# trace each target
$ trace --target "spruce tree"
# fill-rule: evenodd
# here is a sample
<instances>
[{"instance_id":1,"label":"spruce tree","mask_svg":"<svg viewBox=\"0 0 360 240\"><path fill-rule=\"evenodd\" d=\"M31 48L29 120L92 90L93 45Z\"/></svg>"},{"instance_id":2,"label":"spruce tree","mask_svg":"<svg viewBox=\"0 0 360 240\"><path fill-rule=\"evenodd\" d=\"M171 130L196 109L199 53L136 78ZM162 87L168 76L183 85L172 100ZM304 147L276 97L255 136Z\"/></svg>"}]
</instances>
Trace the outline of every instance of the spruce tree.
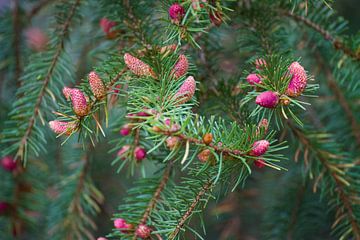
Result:
<instances>
[{"instance_id":1,"label":"spruce tree","mask_svg":"<svg viewBox=\"0 0 360 240\"><path fill-rule=\"evenodd\" d=\"M0 7L0 70L1 82L0 155L1 159L0 206L0 239L231 239L325 239L360 240L360 104L360 34L349 34L346 21L337 14L329 0L160 0L58 0L14 0Z\"/></svg>"}]
</instances>

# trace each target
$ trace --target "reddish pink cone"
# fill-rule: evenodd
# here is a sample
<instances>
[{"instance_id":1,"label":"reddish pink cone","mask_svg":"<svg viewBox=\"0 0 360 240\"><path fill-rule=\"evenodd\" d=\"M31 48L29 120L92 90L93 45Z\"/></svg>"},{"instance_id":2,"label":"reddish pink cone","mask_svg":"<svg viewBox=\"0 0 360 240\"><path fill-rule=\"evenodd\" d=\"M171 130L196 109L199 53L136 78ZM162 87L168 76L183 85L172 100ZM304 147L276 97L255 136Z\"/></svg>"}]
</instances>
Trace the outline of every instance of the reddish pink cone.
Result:
<instances>
[{"instance_id":1,"label":"reddish pink cone","mask_svg":"<svg viewBox=\"0 0 360 240\"><path fill-rule=\"evenodd\" d=\"M41 29L37 28L30 28L25 31L26 40L29 47L30 48L36 51L42 51L46 49L48 41L49 41L48 37L46 35Z\"/></svg>"},{"instance_id":2,"label":"reddish pink cone","mask_svg":"<svg viewBox=\"0 0 360 240\"><path fill-rule=\"evenodd\" d=\"M263 69L267 64L265 60L261 58L257 59L255 61L255 67L258 69Z\"/></svg>"},{"instance_id":3,"label":"reddish pink cone","mask_svg":"<svg viewBox=\"0 0 360 240\"><path fill-rule=\"evenodd\" d=\"M114 89L114 93L119 93L121 88L123 87L121 86L123 85L119 84L115 86Z\"/></svg>"},{"instance_id":4,"label":"reddish pink cone","mask_svg":"<svg viewBox=\"0 0 360 240\"><path fill-rule=\"evenodd\" d=\"M17 163L16 162L14 158L13 160L13 158L9 156L6 156L1 159L1 165L3 168L5 170L9 172L10 172L14 171L17 167Z\"/></svg>"},{"instance_id":5,"label":"reddish pink cone","mask_svg":"<svg viewBox=\"0 0 360 240\"><path fill-rule=\"evenodd\" d=\"M101 99L105 97L106 95L106 90L105 86L103 82L100 78L96 72L93 71L89 73L88 78L90 87L96 99Z\"/></svg>"},{"instance_id":6,"label":"reddish pink cone","mask_svg":"<svg viewBox=\"0 0 360 240\"><path fill-rule=\"evenodd\" d=\"M123 160L127 159L124 157L125 153L127 153L130 148L130 145L125 145L117 152L117 156L118 156Z\"/></svg>"},{"instance_id":7,"label":"reddish pink cone","mask_svg":"<svg viewBox=\"0 0 360 240\"><path fill-rule=\"evenodd\" d=\"M177 3L175 3L171 5L168 11L170 18L174 23L179 24L183 18L185 14L185 12L184 7Z\"/></svg>"},{"instance_id":8,"label":"reddish pink cone","mask_svg":"<svg viewBox=\"0 0 360 240\"><path fill-rule=\"evenodd\" d=\"M96 239L99 240L109 240L103 237L99 237L99 238Z\"/></svg>"},{"instance_id":9,"label":"reddish pink cone","mask_svg":"<svg viewBox=\"0 0 360 240\"><path fill-rule=\"evenodd\" d=\"M167 138L166 141L166 146L171 150L175 148L176 148L176 145L177 147L180 141L180 138L175 136L171 136Z\"/></svg>"},{"instance_id":10,"label":"reddish pink cone","mask_svg":"<svg viewBox=\"0 0 360 240\"><path fill-rule=\"evenodd\" d=\"M187 73L189 65L188 60L185 55L181 54L177 62L172 70L172 72L176 78L179 78Z\"/></svg>"},{"instance_id":11,"label":"reddish pink cone","mask_svg":"<svg viewBox=\"0 0 360 240\"><path fill-rule=\"evenodd\" d=\"M305 90L307 83L307 77L306 72L302 66L297 62L293 62L288 69L290 74L292 75L292 77L289 83L286 93L289 96L296 97L300 95Z\"/></svg>"},{"instance_id":12,"label":"reddish pink cone","mask_svg":"<svg viewBox=\"0 0 360 240\"><path fill-rule=\"evenodd\" d=\"M254 161L254 165L259 168L263 168L265 165L265 163L262 159L258 159Z\"/></svg>"},{"instance_id":13,"label":"reddish pink cone","mask_svg":"<svg viewBox=\"0 0 360 240\"><path fill-rule=\"evenodd\" d=\"M146 156L146 150L144 148L140 147L136 147L134 151L134 155L137 161L139 161L143 160Z\"/></svg>"},{"instance_id":14,"label":"reddish pink cone","mask_svg":"<svg viewBox=\"0 0 360 240\"><path fill-rule=\"evenodd\" d=\"M164 121L167 126L171 126L171 119L167 118L168 119L164 119L166 120Z\"/></svg>"},{"instance_id":15,"label":"reddish pink cone","mask_svg":"<svg viewBox=\"0 0 360 240\"><path fill-rule=\"evenodd\" d=\"M11 206L11 204L7 202L0 202L0 216L3 215L4 215L10 210Z\"/></svg>"},{"instance_id":16,"label":"reddish pink cone","mask_svg":"<svg viewBox=\"0 0 360 240\"><path fill-rule=\"evenodd\" d=\"M137 228L135 232L136 236L142 238L142 239L146 239L150 237L152 230L151 228L144 224L140 224Z\"/></svg>"},{"instance_id":17,"label":"reddish pink cone","mask_svg":"<svg viewBox=\"0 0 360 240\"><path fill-rule=\"evenodd\" d=\"M137 58L127 53L124 55L124 59L125 63L130 70L136 75L141 76L150 76L156 78L155 74L149 65L145 63Z\"/></svg>"},{"instance_id":18,"label":"reddish pink cone","mask_svg":"<svg viewBox=\"0 0 360 240\"><path fill-rule=\"evenodd\" d=\"M68 122L59 121L55 120L56 121L50 121L49 123L50 127L54 133L58 134L62 134L65 133L66 135L70 135L73 131L75 127L74 123Z\"/></svg>"},{"instance_id":19,"label":"reddish pink cone","mask_svg":"<svg viewBox=\"0 0 360 240\"><path fill-rule=\"evenodd\" d=\"M222 13L219 11L215 11L211 10L209 13L209 18L212 23L216 26L217 26L217 27L221 25L223 21L222 17Z\"/></svg>"},{"instance_id":20,"label":"reddish pink cone","mask_svg":"<svg viewBox=\"0 0 360 240\"><path fill-rule=\"evenodd\" d=\"M121 218L118 218L114 220L114 227L121 230L121 232L126 233L127 231L127 229L131 229L133 228L132 224L128 224L125 220Z\"/></svg>"},{"instance_id":21,"label":"reddish pink cone","mask_svg":"<svg viewBox=\"0 0 360 240\"><path fill-rule=\"evenodd\" d=\"M180 100L181 98L181 101L179 101L179 104L181 104L185 103L190 100L193 96L195 92L196 88L196 84L195 79L191 76L189 76L184 82L181 86L177 93L175 94L176 98Z\"/></svg>"},{"instance_id":22,"label":"reddish pink cone","mask_svg":"<svg viewBox=\"0 0 360 240\"><path fill-rule=\"evenodd\" d=\"M62 91L63 94L67 100L69 100L71 96L71 92L73 89L68 87L64 87Z\"/></svg>"},{"instance_id":23,"label":"reddish pink cone","mask_svg":"<svg viewBox=\"0 0 360 240\"><path fill-rule=\"evenodd\" d=\"M277 105L279 101L279 97L278 96L275 92L270 91L266 91L264 92L263 92L259 95L256 98L256 104L257 104L263 107L268 108L275 108Z\"/></svg>"},{"instance_id":24,"label":"reddish pink cone","mask_svg":"<svg viewBox=\"0 0 360 240\"><path fill-rule=\"evenodd\" d=\"M131 128L129 124L127 124L123 126L120 130L120 135L125 136L129 135L132 129Z\"/></svg>"},{"instance_id":25,"label":"reddish pink cone","mask_svg":"<svg viewBox=\"0 0 360 240\"><path fill-rule=\"evenodd\" d=\"M81 117L85 116L89 113L89 109L86 98L82 91L78 89L74 88L73 90L72 88L71 94L70 92L73 108L73 109L76 114L77 115Z\"/></svg>"},{"instance_id":26,"label":"reddish pink cone","mask_svg":"<svg viewBox=\"0 0 360 240\"><path fill-rule=\"evenodd\" d=\"M265 154L268 149L270 145L270 143L266 140L261 140L254 142L254 143L252 147L252 151L251 149L250 154L252 156L257 156L257 157L262 155Z\"/></svg>"},{"instance_id":27,"label":"reddish pink cone","mask_svg":"<svg viewBox=\"0 0 360 240\"><path fill-rule=\"evenodd\" d=\"M256 84L260 84L262 83L260 77L256 74L249 74L246 79L248 83L252 85Z\"/></svg>"},{"instance_id":28,"label":"reddish pink cone","mask_svg":"<svg viewBox=\"0 0 360 240\"><path fill-rule=\"evenodd\" d=\"M101 27L103 31L109 39L112 39L116 37L117 31L115 30L110 30L117 25L116 22L110 20L106 18L102 18L100 21L100 27Z\"/></svg>"}]
</instances>

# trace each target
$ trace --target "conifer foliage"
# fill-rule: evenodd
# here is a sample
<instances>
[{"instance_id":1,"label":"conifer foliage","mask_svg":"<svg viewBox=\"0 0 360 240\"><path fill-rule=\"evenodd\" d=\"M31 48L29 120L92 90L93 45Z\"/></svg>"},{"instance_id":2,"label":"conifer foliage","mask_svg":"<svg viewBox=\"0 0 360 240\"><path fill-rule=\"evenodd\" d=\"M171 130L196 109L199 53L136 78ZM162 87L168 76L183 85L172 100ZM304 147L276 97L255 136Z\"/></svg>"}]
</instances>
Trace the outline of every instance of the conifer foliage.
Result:
<instances>
[{"instance_id":1,"label":"conifer foliage","mask_svg":"<svg viewBox=\"0 0 360 240\"><path fill-rule=\"evenodd\" d=\"M332 8L331 3L325 0L272 0L250 1L215 0L117 1L108 0L16 1L0 10L0 43L3 48L0 53L0 74L5 80L2 84L0 150L1 155L0 230L1 239L204 239L242 239L250 236L256 239L325 239L360 240L360 123L359 106L360 88L358 77L360 66L359 35L347 35L345 28L347 24ZM35 25L42 20L42 29ZM247 199L254 195L256 200Z\"/></svg>"}]
</instances>

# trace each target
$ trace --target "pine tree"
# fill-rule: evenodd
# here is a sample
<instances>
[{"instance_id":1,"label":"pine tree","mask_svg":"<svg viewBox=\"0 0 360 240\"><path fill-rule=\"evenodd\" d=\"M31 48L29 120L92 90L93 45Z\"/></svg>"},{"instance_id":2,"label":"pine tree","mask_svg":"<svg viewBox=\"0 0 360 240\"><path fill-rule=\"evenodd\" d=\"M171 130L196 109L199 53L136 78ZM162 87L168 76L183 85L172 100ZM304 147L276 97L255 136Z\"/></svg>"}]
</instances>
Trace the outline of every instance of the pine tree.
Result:
<instances>
[{"instance_id":1,"label":"pine tree","mask_svg":"<svg viewBox=\"0 0 360 240\"><path fill-rule=\"evenodd\" d=\"M248 239L360 239L360 119L359 111L360 34L349 34L346 21L339 17L328 0L240 0L169 0L157 1L101 0L21 1L15 0L8 6L0 8L0 72L2 83L0 150L1 163L0 220L1 239Z\"/></svg>"}]
</instances>

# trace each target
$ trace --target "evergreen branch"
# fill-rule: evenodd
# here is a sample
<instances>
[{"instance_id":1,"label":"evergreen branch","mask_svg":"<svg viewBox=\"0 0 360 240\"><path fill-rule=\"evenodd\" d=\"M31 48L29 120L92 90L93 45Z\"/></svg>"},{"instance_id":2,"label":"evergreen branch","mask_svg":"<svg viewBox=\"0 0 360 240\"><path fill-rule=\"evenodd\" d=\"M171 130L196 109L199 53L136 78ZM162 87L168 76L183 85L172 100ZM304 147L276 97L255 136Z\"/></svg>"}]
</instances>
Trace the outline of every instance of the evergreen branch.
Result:
<instances>
[{"instance_id":1,"label":"evergreen branch","mask_svg":"<svg viewBox=\"0 0 360 240\"><path fill-rule=\"evenodd\" d=\"M161 194L165 187L169 179L172 163L170 163L167 168L164 172L162 177L157 188L156 189L152 197L149 202L148 206L145 211L138 225L142 224L146 224L147 221L152 211L156 206L156 205L160 198ZM134 240L138 239L137 238L136 234L134 234L133 239Z\"/></svg>"},{"instance_id":2,"label":"evergreen branch","mask_svg":"<svg viewBox=\"0 0 360 240\"><path fill-rule=\"evenodd\" d=\"M349 221L351 225L354 236L356 240L360 240L360 228L358 223L354 216L354 212L353 208L351 204L351 197L346 194L346 190L344 189L345 185L344 181L341 181L337 174L336 169L335 171L333 166L329 163L327 158L324 157L324 152L320 149L312 147L311 141L300 129L295 127L291 122L287 122L289 127L297 138L298 138L303 145L312 150L325 168L330 174L335 184L338 195L346 210Z\"/></svg>"},{"instance_id":3,"label":"evergreen branch","mask_svg":"<svg viewBox=\"0 0 360 240\"><path fill-rule=\"evenodd\" d=\"M305 192L305 187L301 185L296 194L296 200L294 208L293 206L291 217L289 222L289 226L287 234L287 238L288 240L292 239L293 232L295 227L296 223L299 213L300 206L303 200Z\"/></svg>"},{"instance_id":4,"label":"evergreen branch","mask_svg":"<svg viewBox=\"0 0 360 240\"><path fill-rule=\"evenodd\" d=\"M50 206L49 225L50 228L49 233L54 239L94 239L91 232L91 229L96 229L96 225L91 216L100 211L100 205L103 201L103 197L100 191L92 184L90 177L90 168L91 164L89 151L79 156L76 154L81 152L77 146L74 151L64 153L71 154L67 161L67 165L77 164L76 168L72 167L68 168L69 174L64 177L58 186L60 193L60 195L54 199L52 205ZM81 162L78 161L80 157ZM59 211L63 211L60 214ZM63 210L65 207L66 211ZM75 153L75 158L73 155Z\"/></svg>"},{"instance_id":5,"label":"evergreen branch","mask_svg":"<svg viewBox=\"0 0 360 240\"><path fill-rule=\"evenodd\" d=\"M341 89L339 87L333 75L328 67L325 67L325 73L327 77L327 82L329 87L332 91L333 92L335 97L339 102L343 109L347 118L350 123L352 131L352 133L356 140L358 146L360 146L360 126L357 121L355 116Z\"/></svg>"},{"instance_id":6,"label":"evergreen branch","mask_svg":"<svg viewBox=\"0 0 360 240\"><path fill-rule=\"evenodd\" d=\"M290 11L282 11L280 12L286 16L290 17L299 22L301 22L318 32L322 35L324 39L331 42L333 46L336 50L340 50L345 54L358 61L360 61L360 54L355 52L354 52L349 48L339 39L334 36L329 32L318 24L315 23L303 16L297 15Z\"/></svg>"},{"instance_id":7,"label":"evergreen branch","mask_svg":"<svg viewBox=\"0 0 360 240\"><path fill-rule=\"evenodd\" d=\"M60 56L63 50L65 38L67 34L70 27L71 21L75 13L76 9L79 5L81 0L76 0L69 12L69 15L64 23L60 34L61 38L59 42L56 47L56 51L52 59L51 63L49 67L42 86L36 101L33 113L29 120L28 126L23 137L22 138L16 154L17 157L22 156L23 151L28 139L35 124L35 121L39 113L43 98L45 96L47 87L49 85L54 69L58 62Z\"/></svg>"},{"instance_id":8,"label":"evergreen branch","mask_svg":"<svg viewBox=\"0 0 360 240\"><path fill-rule=\"evenodd\" d=\"M120 78L128 69L125 65L125 67L110 81L107 87L109 92L110 91L111 91L113 86Z\"/></svg>"},{"instance_id":9,"label":"evergreen branch","mask_svg":"<svg viewBox=\"0 0 360 240\"><path fill-rule=\"evenodd\" d=\"M178 220L178 224L176 226L174 231L170 234L169 239L175 239L179 232L181 230L185 223L192 214L195 209L200 201L202 196L213 187L213 185L212 181L207 181L203 186L201 190L199 191L189 207L188 208L182 217Z\"/></svg>"},{"instance_id":10,"label":"evergreen branch","mask_svg":"<svg viewBox=\"0 0 360 240\"><path fill-rule=\"evenodd\" d=\"M19 1L17 0L13 0L13 35L14 33L13 41L13 45L15 61L15 81L17 84L17 86L20 86L19 78L21 73L20 49L21 27L20 18L19 5Z\"/></svg>"},{"instance_id":11,"label":"evergreen branch","mask_svg":"<svg viewBox=\"0 0 360 240\"><path fill-rule=\"evenodd\" d=\"M27 14L28 18L30 19L37 15L38 11L39 12L45 7L49 4L55 0L41 0L43 1L39 1L33 8L31 8Z\"/></svg>"},{"instance_id":12,"label":"evergreen branch","mask_svg":"<svg viewBox=\"0 0 360 240\"><path fill-rule=\"evenodd\" d=\"M207 145L219 153L224 153L228 155L234 154L232 155L242 156L246 155L246 153L239 150L234 150L224 147L220 147L212 143L208 144L205 144L203 140L199 140L199 139L188 136L187 136L185 134L181 134L177 135L174 135L185 141L188 141L194 143L198 145ZM170 135L172 134L167 133Z\"/></svg>"},{"instance_id":13,"label":"evergreen branch","mask_svg":"<svg viewBox=\"0 0 360 240\"><path fill-rule=\"evenodd\" d=\"M171 162L169 166L166 170L165 170L162 178L160 182L158 187L154 193L154 194L146 210L145 211L143 216L140 222L140 224L145 224L147 221L148 217L149 217L151 212L155 207L160 197L161 192L163 191L169 179L171 168Z\"/></svg>"}]
</instances>

